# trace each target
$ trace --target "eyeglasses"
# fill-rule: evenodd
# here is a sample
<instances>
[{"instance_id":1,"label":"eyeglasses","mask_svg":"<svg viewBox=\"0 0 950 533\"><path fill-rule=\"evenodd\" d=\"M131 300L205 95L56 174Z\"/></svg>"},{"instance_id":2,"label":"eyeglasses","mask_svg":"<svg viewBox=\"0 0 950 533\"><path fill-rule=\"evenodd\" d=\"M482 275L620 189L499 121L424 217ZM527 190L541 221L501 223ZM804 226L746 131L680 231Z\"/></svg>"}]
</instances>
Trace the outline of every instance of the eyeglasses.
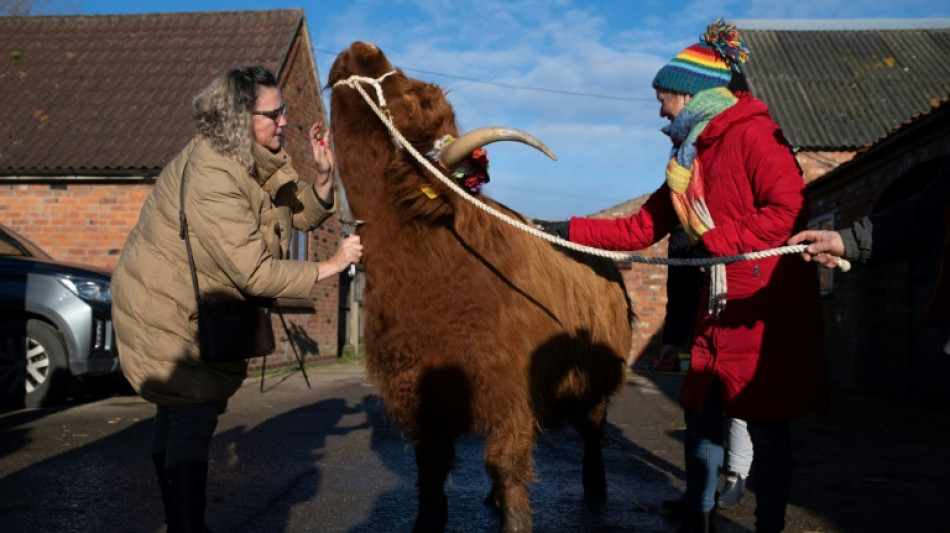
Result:
<instances>
[{"instance_id":1,"label":"eyeglasses","mask_svg":"<svg viewBox=\"0 0 950 533\"><path fill-rule=\"evenodd\" d=\"M285 102L277 109L269 111L252 111L251 114L254 115L259 115L267 117L276 122L278 121L279 117L287 115L286 114L288 106Z\"/></svg>"}]
</instances>

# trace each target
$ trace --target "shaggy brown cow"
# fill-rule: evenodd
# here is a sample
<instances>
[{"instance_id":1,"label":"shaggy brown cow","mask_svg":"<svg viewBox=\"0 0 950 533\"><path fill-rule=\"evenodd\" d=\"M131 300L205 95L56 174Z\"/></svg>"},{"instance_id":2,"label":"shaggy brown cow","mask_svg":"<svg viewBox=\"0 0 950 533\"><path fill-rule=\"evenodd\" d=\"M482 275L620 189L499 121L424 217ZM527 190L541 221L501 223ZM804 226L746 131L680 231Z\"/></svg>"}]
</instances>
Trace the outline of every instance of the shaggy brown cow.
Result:
<instances>
[{"instance_id":1,"label":"shaggy brown cow","mask_svg":"<svg viewBox=\"0 0 950 533\"><path fill-rule=\"evenodd\" d=\"M608 399L624 384L624 361L630 347L632 311L619 272L611 261L566 253L477 209L435 178L406 151L396 148L385 126L354 88L341 84L333 89L331 130L339 172L354 216L365 221L359 232L365 245L365 326L366 362L390 417L406 431L414 446L418 469L419 506L415 531L444 530L448 509L443 485L453 464L455 437L464 433L485 434L484 462L494 484L488 500L499 507L502 531L531 531L533 522L526 488L533 479L532 451L537 430L570 420L584 440L583 481L587 495L604 498L606 487L601 447ZM398 70L381 81L385 102L397 130L423 155L445 134L459 137L454 113L440 87L409 78ZM355 75L377 79L394 69L381 51L370 43L355 43L335 60L329 75L330 85ZM483 198L487 203L525 220L499 204ZM362 85L376 99L376 90L369 84ZM544 148L529 136L522 140Z\"/></svg>"}]
</instances>

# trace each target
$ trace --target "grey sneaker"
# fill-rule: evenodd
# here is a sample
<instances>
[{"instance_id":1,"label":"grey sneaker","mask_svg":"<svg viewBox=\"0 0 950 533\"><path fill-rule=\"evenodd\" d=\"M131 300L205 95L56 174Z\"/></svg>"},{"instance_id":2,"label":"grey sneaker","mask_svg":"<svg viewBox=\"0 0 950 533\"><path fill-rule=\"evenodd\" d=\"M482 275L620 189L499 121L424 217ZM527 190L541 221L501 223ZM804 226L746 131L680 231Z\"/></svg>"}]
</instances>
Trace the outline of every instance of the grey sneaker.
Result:
<instances>
[{"instance_id":1,"label":"grey sneaker","mask_svg":"<svg viewBox=\"0 0 950 533\"><path fill-rule=\"evenodd\" d=\"M744 495L746 477L731 471L727 473L725 482L717 498L717 507L724 509L732 508L740 504Z\"/></svg>"}]
</instances>

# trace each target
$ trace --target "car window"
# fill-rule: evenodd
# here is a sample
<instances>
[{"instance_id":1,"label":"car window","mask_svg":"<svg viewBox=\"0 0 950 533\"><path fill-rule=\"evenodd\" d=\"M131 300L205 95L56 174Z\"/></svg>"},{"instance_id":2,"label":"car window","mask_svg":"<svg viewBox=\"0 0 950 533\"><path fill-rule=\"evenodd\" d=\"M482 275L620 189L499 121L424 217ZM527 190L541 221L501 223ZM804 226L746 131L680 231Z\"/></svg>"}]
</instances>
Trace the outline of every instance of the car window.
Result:
<instances>
[{"instance_id":1,"label":"car window","mask_svg":"<svg viewBox=\"0 0 950 533\"><path fill-rule=\"evenodd\" d=\"M53 259L51 256L36 245L12 230L4 226L0 226L0 255L6 256L35 257Z\"/></svg>"}]
</instances>

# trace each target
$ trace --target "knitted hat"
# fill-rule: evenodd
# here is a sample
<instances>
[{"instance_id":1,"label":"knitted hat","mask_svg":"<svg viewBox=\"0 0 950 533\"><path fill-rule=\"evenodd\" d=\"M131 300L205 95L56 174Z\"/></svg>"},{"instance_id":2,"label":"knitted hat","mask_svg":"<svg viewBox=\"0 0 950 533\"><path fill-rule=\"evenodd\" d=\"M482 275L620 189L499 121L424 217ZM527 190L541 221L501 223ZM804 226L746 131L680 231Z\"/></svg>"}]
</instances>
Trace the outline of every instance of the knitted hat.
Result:
<instances>
[{"instance_id":1,"label":"knitted hat","mask_svg":"<svg viewBox=\"0 0 950 533\"><path fill-rule=\"evenodd\" d=\"M735 26L726 25L721 17L711 24L702 35L699 43L689 46L675 57L657 73L652 83L653 88L693 95L705 89L728 86L732 78L733 71L740 72L741 66L747 59L749 52L744 40L740 36Z\"/></svg>"}]
</instances>

